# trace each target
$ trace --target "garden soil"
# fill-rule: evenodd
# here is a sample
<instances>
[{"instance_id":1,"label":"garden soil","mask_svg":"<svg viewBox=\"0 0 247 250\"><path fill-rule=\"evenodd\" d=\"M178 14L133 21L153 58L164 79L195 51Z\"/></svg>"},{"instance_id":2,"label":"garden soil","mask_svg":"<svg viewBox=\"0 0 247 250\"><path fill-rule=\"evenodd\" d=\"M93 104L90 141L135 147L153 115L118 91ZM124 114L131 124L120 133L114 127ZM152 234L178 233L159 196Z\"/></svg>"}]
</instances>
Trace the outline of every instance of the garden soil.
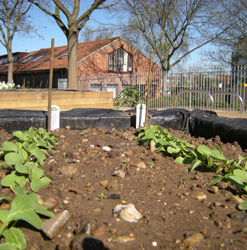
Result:
<instances>
[{"instance_id":1,"label":"garden soil","mask_svg":"<svg viewBox=\"0 0 247 250\"><path fill-rule=\"evenodd\" d=\"M20 223L16 225L24 232L27 242L27 249L34 250L59 250L80 249L93 250L108 249L112 250L165 249L247 249L247 212L236 209L240 199L247 199L246 195L241 193L232 186L224 182L220 182L216 187L209 186L210 181L218 175L203 167L198 168L192 172L188 172L188 166L175 163L173 158L159 153L155 153L141 145L135 140L136 130L132 128L120 132L115 130L107 131L103 129L72 130L68 129L55 130L60 144L54 147L43 168L46 176L51 179L51 183L38 191L40 202L56 214L68 210L69 219L56 235L50 239L43 233L30 227L28 224ZM213 148L215 143L219 144L226 158L238 160L238 154L243 156L247 153L236 142L223 144L218 136L207 140L203 138L193 138L181 131L168 130L178 138L184 139L197 146L203 144ZM125 205L133 204L141 218L133 222L126 221L117 214L112 213L117 204ZM0 134L0 145L12 136L1 129ZM1 187L1 196L15 197L10 189ZM1 170L1 178L7 173ZM5 209L2 204L0 209Z\"/></svg>"}]
</instances>

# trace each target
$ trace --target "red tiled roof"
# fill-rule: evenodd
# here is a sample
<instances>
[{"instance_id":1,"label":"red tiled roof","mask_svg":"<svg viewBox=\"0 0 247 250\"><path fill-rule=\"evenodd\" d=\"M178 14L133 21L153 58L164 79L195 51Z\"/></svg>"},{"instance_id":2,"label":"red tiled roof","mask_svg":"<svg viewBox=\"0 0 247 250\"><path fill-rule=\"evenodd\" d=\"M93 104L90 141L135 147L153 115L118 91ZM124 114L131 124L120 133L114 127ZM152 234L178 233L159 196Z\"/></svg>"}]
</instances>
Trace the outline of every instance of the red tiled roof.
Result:
<instances>
[{"instance_id":1,"label":"red tiled roof","mask_svg":"<svg viewBox=\"0 0 247 250\"><path fill-rule=\"evenodd\" d=\"M20 61L14 64L14 72L37 71L46 70L50 70L50 54L51 48L45 48L30 53ZM111 38L93 41L78 43L78 61L80 61L94 53L104 47L121 38L116 36L115 38ZM54 61L53 65L54 69L62 69L68 67L67 46L54 47ZM0 72L8 72L8 65L0 66Z\"/></svg>"}]
</instances>

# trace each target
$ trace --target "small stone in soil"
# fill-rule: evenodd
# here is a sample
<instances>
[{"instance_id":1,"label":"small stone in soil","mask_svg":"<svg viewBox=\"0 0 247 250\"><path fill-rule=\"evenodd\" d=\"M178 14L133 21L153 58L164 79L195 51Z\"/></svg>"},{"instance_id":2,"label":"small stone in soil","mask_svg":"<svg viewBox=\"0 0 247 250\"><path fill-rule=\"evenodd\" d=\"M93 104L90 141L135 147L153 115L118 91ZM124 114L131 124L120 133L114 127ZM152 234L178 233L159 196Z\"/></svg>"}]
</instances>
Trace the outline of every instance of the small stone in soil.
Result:
<instances>
[{"instance_id":1,"label":"small stone in soil","mask_svg":"<svg viewBox=\"0 0 247 250\"><path fill-rule=\"evenodd\" d=\"M111 194L106 198L109 199L120 199L121 198L119 194Z\"/></svg>"},{"instance_id":2,"label":"small stone in soil","mask_svg":"<svg viewBox=\"0 0 247 250\"><path fill-rule=\"evenodd\" d=\"M183 242L186 247L190 247L204 239L204 236L200 233L197 232L195 233L189 237L184 240Z\"/></svg>"},{"instance_id":3,"label":"small stone in soil","mask_svg":"<svg viewBox=\"0 0 247 250\"><path fill-rule=\"evenodd\" d=\"M45 204L43 204L46 209L51 211L52 210L58 205L58 202L55 198L51 197L52 198L48 198L44 203Z\"/></svg>"},{"instance_id":4,"label":"small stone in soil","mask_svg":"<svg viewBox=\"0 0 247 250\"><path fill-rule=\"evenodd\" d=\"M121 243L132 241L136 240L135 239L135 238L128 236L119 236L113 239L109 239L109 241Z\"/></svg>"},{"instance_id":5,"label":"small stone in soil","mask_svg":"<svg viewBox=\"0 0 247 250\"><path fill-rule=\"evenodd\" d=\"M113 213L116 218L117 214L119 214L122 219L128 222L138 222L138 220L142 218L142 214L136 210L135 206L133 204L123 205L119 204L114 208Z\"/></svg>"}]
</instances>

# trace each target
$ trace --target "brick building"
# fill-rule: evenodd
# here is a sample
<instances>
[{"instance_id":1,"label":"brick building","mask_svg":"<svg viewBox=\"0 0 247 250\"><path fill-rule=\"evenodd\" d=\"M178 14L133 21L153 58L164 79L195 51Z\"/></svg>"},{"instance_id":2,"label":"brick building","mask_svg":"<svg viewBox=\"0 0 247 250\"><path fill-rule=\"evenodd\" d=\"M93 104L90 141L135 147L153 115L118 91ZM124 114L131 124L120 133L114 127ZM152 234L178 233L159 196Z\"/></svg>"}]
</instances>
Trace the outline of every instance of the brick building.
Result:
<instances>
[{"instance_id":1,"label":"brick building","mask_svg":"<svg viewBox=\"0 0 247 250\"><path fill-rule=\"evenodd\" d=\"M123 89L121 88L132 84L131 79L132 74L140 72L148 72L149 68L149 58L147 57L126 41L120 37L99 40L80 43L78 45L78 60L77 64L78 70L78 89L83 90L89 90L98 91L102 90L107 91L113 91L115 96ZM50 48L44 48L30 53L21 60L14 64L14 82L24 87L39 88L48 88L50 61ZM67 46L54 47L54 67L53 88L66 88L67 84L68 53ZM7 65L0 65L0 79L6 81L8 68ZM99 79L109 75L113 76L108 80L100 83L93 80L95 79ZM152 71L161 71L160 67L153 63L152 67Z\"/></svg>"}]
</instances>

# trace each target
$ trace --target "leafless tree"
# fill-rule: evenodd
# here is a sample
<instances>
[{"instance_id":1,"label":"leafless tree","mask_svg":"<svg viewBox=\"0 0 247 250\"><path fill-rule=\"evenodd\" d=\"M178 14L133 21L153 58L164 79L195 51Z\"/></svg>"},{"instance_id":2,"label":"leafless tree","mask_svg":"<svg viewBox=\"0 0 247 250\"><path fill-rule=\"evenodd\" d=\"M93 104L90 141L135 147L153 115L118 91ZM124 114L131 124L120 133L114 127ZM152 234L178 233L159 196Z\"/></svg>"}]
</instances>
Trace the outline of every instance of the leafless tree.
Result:
<instances>
[{"instance_id":1,"label":"leafless tree","mask_svg":"<svg viewBox=\"0 0 247 250\"><path fill-rule=\"evenodd\" d=\"M232 0L226 1L222 0L218 0L222 10L224 10L224 20L226 20L230 17L233 18L234 16L234 21L228 30L223 35L218 38L214 40L215 49L203 54L204 58L208 58L212 60L221 64L223 63L235 65L233 64L236 63L239 65L247 64L247 2L244 0Z\"/></svg>"},{"instance_id":2,"label":"leafless tree","mask_svg":"<svg viewBox=\"0 0 247 250\"><path fill-rule=\"evenodd\" d=\"M104 29L105 28L97 29L93 28L93 27L88 26L84 28L82 33L81 36L81 40L84 42L90 41L103 39L110 38L116 35L114 30Z\"/></svg>"},{"instance_id":3,"label":"leafless tree","mask_svg":"<svg viewBox=\"0 0 247 250\"><path fill-rule=\"evenodd\" d=\"M117 15L124 12L129 20L127 24L123 22L122 25L128 30L141 32L147 42L153 50L159 60L161 66L164 73L167 72L189 54L198 49L211 42L221 35L230 27L232 20L231 18L223 21L220 21L223 14L219 7L216 0L148 0L144 1L140 0L123 0L119 6Z\"/></svg>"},{"instance_id":4,"label":"leafless tree","mask_svg":"<svg viewBox=\"0 0 247 250\"><path fill-rule=\"evenodd\" d=\"M44 0L27 0L34 4L38 7L44 12L55 20L57 24L66 36L68 45L68 89L77 89L77 59L78 37L79 33L85 25L94 11L98 9L109 8L114 5L117 1L107 1L110 2L107 6L103 4L108 0L96 0L90 2L92 2L91 6L87 8L84 12L80 14L82 1L78 0L54 0L50 1ZM54 11L52 12L49 7L54 7Z\"/></svg>"},{"instance_id":5,"label":"leafless tree","mask_svg":"<svg viewBox=\"0 0 247 250\"><path fill-rule=\"evenodd\" d=\"M163 88L165 91L166 85L166 77L169 70L180 62L187 56L196 50L213 41L224 33L231 25L233 21L231 17L226 20L222 21L223 12L218 6L218 0L145 0L123 0L115 11L116 11L115 16L123 15L128 18L128 22L121 16L122 23L119 24L129 32L133 32L137 31L143 35L147 44L152 48L157 59L161 66L163 74Z\"/></svg>"},{"instance_id":6,"label":"leafless tree","mask_svg":"<svg viewBox=\"0 0 247 250\"><path fill-rule=\"evenodd\" d=\"M31 4L24 0L0 0L0 31L1 37L0 42L6 49L8 57L8 82L13 82L13 65L14 63L12 51L12 45L13 39L16 33L20 33L22 32L26 33L27 30L31 30L32 28L29 17L27 14L30 9Z\"/></svg>"}]
</instances>

